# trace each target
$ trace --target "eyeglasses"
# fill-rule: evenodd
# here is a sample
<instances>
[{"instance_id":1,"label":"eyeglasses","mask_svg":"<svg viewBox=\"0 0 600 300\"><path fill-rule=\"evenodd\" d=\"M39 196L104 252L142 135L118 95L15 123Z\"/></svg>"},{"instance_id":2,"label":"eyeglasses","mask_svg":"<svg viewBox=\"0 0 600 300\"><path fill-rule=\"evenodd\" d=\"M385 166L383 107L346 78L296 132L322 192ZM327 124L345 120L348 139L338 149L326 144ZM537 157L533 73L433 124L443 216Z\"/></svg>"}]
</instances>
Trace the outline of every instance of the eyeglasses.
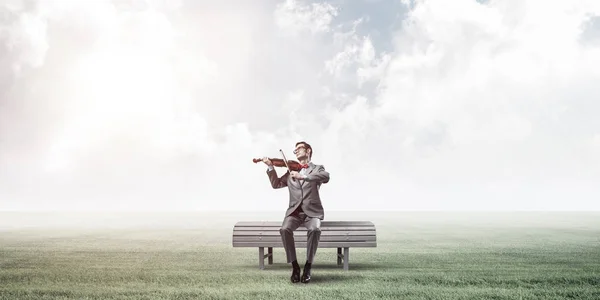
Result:
<instances>
[{"instance_id":1,"label":"eyeglasses","mask_svg":"<svg viewBox=\"0 0 600 300\"><path fill-rule=\"evenodd\" d=\"M305 149L305 147L303 146L301 146L297 148L292 152L295 154L297 154L300 149Z\"/></svg>"}]
</instances>

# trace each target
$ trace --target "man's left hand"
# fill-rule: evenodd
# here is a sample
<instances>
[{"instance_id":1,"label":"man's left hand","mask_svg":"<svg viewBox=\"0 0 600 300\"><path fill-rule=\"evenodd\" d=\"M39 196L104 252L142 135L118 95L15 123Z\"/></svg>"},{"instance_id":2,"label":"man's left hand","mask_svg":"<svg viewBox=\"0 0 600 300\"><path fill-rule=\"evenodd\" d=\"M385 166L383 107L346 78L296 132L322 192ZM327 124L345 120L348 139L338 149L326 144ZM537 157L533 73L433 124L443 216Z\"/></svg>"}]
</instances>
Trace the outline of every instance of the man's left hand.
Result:
<instances>
[{"instance_id":1,"label":"man's left hand","mask_svg":"<svg viewBox=\"0 0 600 300\"><path fill-rule=\"evenodd\" d=\"M295 179L305 179L304 175L301 175L299 172L295 171L291 171L290 174L291 177Z\"/></svg>"}]
</instances>

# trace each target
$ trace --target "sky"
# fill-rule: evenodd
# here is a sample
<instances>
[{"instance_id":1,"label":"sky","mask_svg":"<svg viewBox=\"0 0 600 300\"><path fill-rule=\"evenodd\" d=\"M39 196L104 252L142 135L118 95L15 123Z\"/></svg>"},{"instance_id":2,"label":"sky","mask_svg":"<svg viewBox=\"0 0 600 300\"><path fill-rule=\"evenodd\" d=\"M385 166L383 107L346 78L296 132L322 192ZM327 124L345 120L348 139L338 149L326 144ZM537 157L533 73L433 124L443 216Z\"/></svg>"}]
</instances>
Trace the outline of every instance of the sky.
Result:
<instances>
[{"instance_id":1,"label":"sky","mask_svg":"<svg viewBox=\"0 0 600 300\"><path fill-rule=\"evenodd\" d=\"M292 152L297 141L307 141L314 149L312 161L330 171L330 181L319 189L325 211L462 210L600 210L600 1L361 0L209 1L7 0L0 3L0 210L105 211L286 211L289 191L271 188L264 163L253 164L252 158L270 157L296 159ZM287 170L276 168L280 177Z\"/></svg>"}]
</instances>

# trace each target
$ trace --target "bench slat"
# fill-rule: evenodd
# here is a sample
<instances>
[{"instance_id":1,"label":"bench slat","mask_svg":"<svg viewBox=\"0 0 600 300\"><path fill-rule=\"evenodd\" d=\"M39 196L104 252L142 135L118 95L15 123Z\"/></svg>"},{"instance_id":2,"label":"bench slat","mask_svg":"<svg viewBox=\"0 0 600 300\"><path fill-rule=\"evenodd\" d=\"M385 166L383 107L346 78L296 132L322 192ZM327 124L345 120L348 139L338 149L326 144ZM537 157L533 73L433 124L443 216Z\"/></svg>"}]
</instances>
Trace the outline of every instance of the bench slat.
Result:
<instances>
[{"instance_id":1,"label":"bench slat","mask_svg":"<svg viewBox=\"0 0 600 300\"><path fill-rule=\"evenodd\" d=\"M319 243L318 248L338 248L353 247L351 248L360 247L376 247L377 243L375 242L360 242L345 241L341 242L327 242ZM280 241L278 242L234 242L232 247L279 247L279 248L283 247L282 242ZM303 248L307 246L305 242L299 242L299 241L295 243L297 248Z\"/></svg>"},{"instance_id":2,"label":"bench slat","mask_svg":"<svg viewBox=\"0 0 600 300\"><path fill-rule=\"evenodd\" d=\"M375 236L377 232L373 231L321 231L321 236L330 235L342 236L353 235L371 235ZM280 236L280 231L236 231L232 234L235 236ZM301 232L295 231L293 236L306 236L307 232Z\"/></svg>"},{"instance_id":3,"label":"bench slat","mask_svg":"<svg viewBox=\"0 0 600 300\"><path fill-rule=\"evenodd\" d=\"M321 231L332 231L355 230L364 230L375 231L375 227L359 226L348 227L348 226L341 227L333 226L321 226ZM270 227L266 227L252 226L250 227L235 227L233 231L278 231L282 226ZM307 231L306 227L301 226L296 231Z\"/></svg>"},{"instance_id":4,"label":"bench slat","mask_svg":"<svg viewBox=\"0 0 600 300\"><path fill-rule=\"evenodd\" d=\"M370 221L322 221L320 226L374 226L374 224ZM260 227L281 226L283 221L270 221L256 222L240 221L235 224L235 227L241 227L256 226Z\"/></svg>"},{"instance_id":5,"label":"bench slat","mask_svg":"<svg viewBox=\"0 0 600 300\"><path fill-rule=\"evenodd\" d=\"M325 242L336 241L340 242L347 241L376 241L376 236L321 236L319 242ZM282 237L276 236L265 236L259 237L253 236L249 237L243 236L237 236L233 238L233 243L240 242L280 242ZM308 237L304 236L297 236L299 237L294 237L295 241L299 241L306 242Z\"/></svg>"}]
</instances>

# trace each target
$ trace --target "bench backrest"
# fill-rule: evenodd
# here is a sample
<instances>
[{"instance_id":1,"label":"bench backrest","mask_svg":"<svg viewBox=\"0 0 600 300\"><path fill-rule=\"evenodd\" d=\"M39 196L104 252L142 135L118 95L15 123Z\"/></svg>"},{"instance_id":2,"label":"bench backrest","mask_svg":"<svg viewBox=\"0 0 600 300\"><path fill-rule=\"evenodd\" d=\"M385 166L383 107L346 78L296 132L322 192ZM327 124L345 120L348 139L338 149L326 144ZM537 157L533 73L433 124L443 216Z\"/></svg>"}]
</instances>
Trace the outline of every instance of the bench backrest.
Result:
<instances>
[{"instance_id":1,"label":"bench backrest","mask_svg":"<svg viewBox=\"0 0 600 300\"><path fill-rule=\"evenodd\" d=\"M363 247L376 247L376 232L375 225L369 221L322 221L320 241L318 247L326 248ZM233 229L233 247L283 247L279 230L283 222L275 222L265 221L263 222L240 222L236 223ZM294 233L295 242L297 247L306 247L307 233L306 227L300 226Z\"/></svg>"}]
</instances>

